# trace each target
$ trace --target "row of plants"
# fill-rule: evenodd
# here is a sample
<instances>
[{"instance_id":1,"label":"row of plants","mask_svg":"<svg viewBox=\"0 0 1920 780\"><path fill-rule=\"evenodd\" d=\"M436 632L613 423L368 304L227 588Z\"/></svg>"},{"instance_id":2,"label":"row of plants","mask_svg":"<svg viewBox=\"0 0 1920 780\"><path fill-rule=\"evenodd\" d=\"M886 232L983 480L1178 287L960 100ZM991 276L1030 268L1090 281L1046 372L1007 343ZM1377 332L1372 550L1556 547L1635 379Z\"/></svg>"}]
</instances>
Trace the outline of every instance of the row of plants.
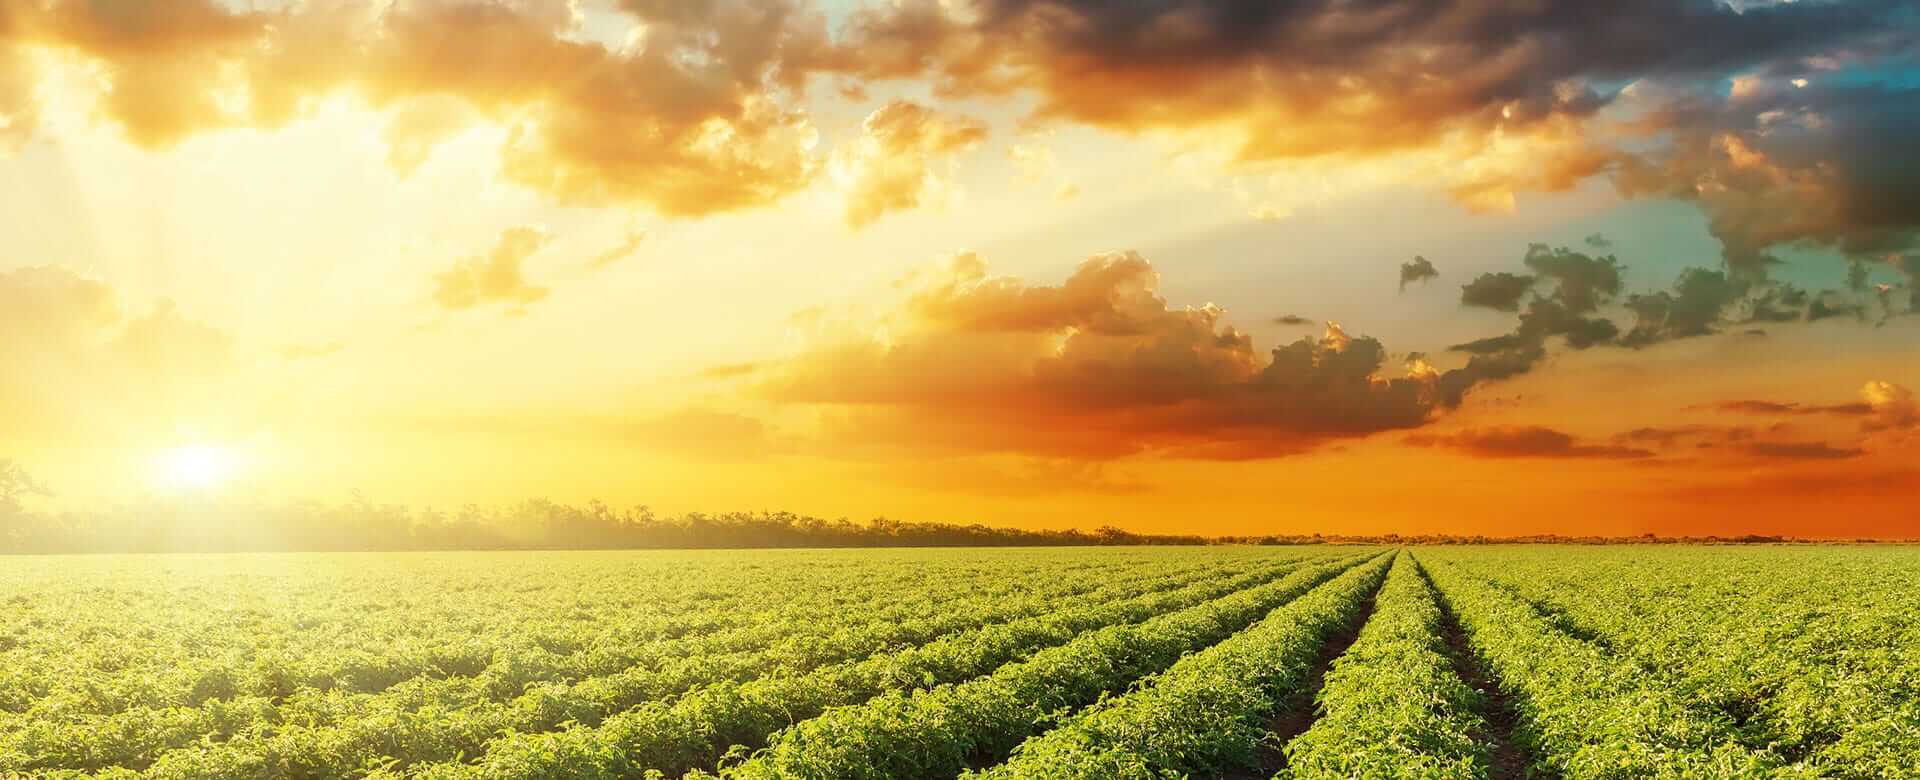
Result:
<instances>
[{"instance_id":1,"label":"row of plants","mask_svg":"<svg viewBox=\"0 0 1920 780\"><path fill-rule=\"evenodd\" d=\"M1573 780L1596 778L1727 778L1796 776L1807 772L1768 750L1750 748L1738 739L1737 725L1729 716L1698 706L1628 659L1618 657L1601 646L1566 632L1528 603L1453 564L1429 562L1428 572L1462 625L1473 651L1486 662L1506 690L1517 697L1515 737L1534 762L1536 771Z\"/></svg>"},{"instance_id":2,"label":"row of plants","mask_svg":"<svg viewBox=\"0 0 1920 780\"><path fill-rule=\"evenodd\" d=\"M1337 780L1347 778L1487 778L1491 769L1482 698L1457 672L1443 633L1443 613L1412 555L1401 554L1375 598L1375 608L1355 642L1333 664L1317 697L1318 719L1285 746L1285 776L1299 780Z\"/></svg>"},{"instance_id":3,"label":"row of plants","mask_svg":"<svg viewBox=\"0 0 1920 780\"><path fill-rule=\"evenodd\" d=\"M974 764L992 763L1026 739L1054 725L1061 714L1092 703L1236 633L1274 609L1297 599L1360 561L1345 558L1338 562L1307 566L1280 580L1143 622L1097 630L975 680L911 692L891 692L861 706L837 709L781 732L766 749L746 761L720 769L724 778L842 778L849 780L952 777Z\"/></svg>"},{"instance_id":4,"label":"row of plants","mask_svg":"<svg viewBox=\"0 0 1920 780\"><path fill-rule=\"evenodd\" d=\"M244 732L222 742L191 745L162 754L148 774L158 777L329 777L374 766L419 772L438 772L450 767L512 765L532 753L613 749L622 761L711 763L733 744L755 742L784 725L836 705L855 703L880 692L977 675L1041 646L1056 645L1089 628L1118 621L1136 620L1278 575L1292 564L1269 561L1232 576L1204 576L1205 572L1176 574L1169 589L1166 573L1037 607L1041 614L947 634L935 640L812 669L768 667L755 674L736 674L714 667L712 659L695 656L674 667L676 676L667 681L649 669L570 684L535 684L515 700L461 705L379 706L381 699L356 699L366 709L333 715L325 725L289 721L273 729ZM1003 607L990 598L963 607L990 614Z\"/></svg>"},{"instance_id":5,"label":"row of plants","mask_svg":"<svg viewBox=\"0 0 1920 780\"><path fill-rule=\"evenodd\" d=\"M1131 692L1107 700L1046 733L1021 743L1007 763L967 775L972 778L1076 778L1085 779L1211 776L1258 767L1269 719L1283 709L1290 695L1306 683L1323 646L1335 632L1362 619L1368 596L1380 586L1394 556L1383 556L1355 568L1273 611L1252 627L1181 661Z\"/></svg>"}]
</instances>

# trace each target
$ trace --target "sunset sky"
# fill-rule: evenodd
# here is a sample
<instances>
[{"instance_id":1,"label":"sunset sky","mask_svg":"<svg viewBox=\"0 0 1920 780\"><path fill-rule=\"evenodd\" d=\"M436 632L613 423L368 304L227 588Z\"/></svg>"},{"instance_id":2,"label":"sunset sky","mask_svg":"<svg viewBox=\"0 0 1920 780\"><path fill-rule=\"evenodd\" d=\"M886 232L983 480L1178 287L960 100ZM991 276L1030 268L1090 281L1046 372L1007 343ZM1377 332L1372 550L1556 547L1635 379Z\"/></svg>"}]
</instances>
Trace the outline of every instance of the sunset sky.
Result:
<instances>
[{"instance_id":1,"label":"sunset sky","mask_svg":"<svg viewBox=\"0 0 1920 780\"><path fill-rule=\"evenodd\" d=\"M784 509L820 515L1196 533L1752 534L1920 536L1920 13L1910 0L1275 0L426 0L422 1L0 0L0 453L37 473L66 508L194 492L263 500L347 498L450 507L540 497L690 511Z\"/></svg>"}]
</instances>

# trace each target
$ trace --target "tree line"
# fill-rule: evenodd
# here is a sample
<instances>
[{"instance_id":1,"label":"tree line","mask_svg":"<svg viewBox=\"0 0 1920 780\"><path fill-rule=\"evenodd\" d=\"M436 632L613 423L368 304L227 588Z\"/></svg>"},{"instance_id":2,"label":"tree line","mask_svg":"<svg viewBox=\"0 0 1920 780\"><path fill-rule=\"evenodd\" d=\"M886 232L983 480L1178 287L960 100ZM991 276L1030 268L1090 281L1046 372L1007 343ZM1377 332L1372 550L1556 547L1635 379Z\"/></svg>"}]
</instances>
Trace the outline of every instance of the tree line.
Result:
<instances>
[{"instance_id":1,"label":"tree line","mask_svg":"<svg viewBox=\"0 0 1920 780\"><path fill-rule=\"evenodd\" d=\"M186 499L159 499L86 510L51 511L29 506L46 489L16 463L0 458L0 553L82 553L611 549L700 549L745 548L1260 544L1373 544L1378 545L1528 543L1595 544L1646 543L1772 543L1802 541L1773 536L1701 537L1616 537L1541 535L1521 537L1438 535L1342 535L1320 534L1217 536L1136 533L1108 525L1090 530L1029 530L984 525L901 521L882 517L863 522L776 511L661 515L644 506L621 510L596 501L579 506L534 499L503 507L468 506L452 511L377 503L358 496L341 503L307 502L257 503Z\"/></svg>"}]
</instances>

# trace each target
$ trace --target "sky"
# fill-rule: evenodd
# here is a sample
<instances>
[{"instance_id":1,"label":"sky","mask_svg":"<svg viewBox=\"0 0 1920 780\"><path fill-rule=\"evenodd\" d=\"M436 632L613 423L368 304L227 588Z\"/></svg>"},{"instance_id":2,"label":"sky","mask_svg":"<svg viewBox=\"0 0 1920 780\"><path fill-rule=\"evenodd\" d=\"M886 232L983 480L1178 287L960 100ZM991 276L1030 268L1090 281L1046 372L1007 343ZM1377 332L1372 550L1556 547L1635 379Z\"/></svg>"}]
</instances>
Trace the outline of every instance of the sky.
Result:
<instances>
[{"instance_id":1,"label":"sky","mask_svg":"<svg viewBox=\"0 0 1920 780\"><path fill-rule=\"evenodd\" d=\"M1920 13L1904 0L1489 2L1478 0L879 0L285 0L8 0L0 5L0 453L38 474L52 506L83 507L180 494L263 501L371 499L442 508L541 497L683 511L788 510L824 516L1187 533L1736 534L1920 536L1920 298Z\"/></svg>"}]
</instances>

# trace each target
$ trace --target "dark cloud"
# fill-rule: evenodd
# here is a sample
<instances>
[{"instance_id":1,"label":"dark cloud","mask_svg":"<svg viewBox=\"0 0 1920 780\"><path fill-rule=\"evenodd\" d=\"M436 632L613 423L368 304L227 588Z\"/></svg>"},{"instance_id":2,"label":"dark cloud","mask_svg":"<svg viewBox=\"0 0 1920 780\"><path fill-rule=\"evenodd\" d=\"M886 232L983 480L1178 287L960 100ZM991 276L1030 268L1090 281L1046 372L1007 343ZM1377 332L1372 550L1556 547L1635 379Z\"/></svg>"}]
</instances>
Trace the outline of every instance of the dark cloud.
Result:
<instances>
[{"instance_id":1,"label":"dark cloud","mask_svg":"<svg viewBox=\"0 0 1920 780\"><path fill-rule=\"evenodd\" d=\"M1277 317L1271 321L1275 324L1289 326L1297 326L1313 324L1313 320L1298 315L1290 314Z\"/></svg>"},{"instance_id":2,"label":"dark cloud","mask_svg":"<svg viewBox=\"0 0 1920 780\"><path fill-rule=\"evenodd\" d=\"M1837 447L1825 442L1755 442L1745 447L1745 452L1754 456L1766 458L1804 460L1829 460L1853 458L1865 454L1864 450L1857 448Z\"/></svg>"},{"instance_id":3,"label":"dark cloud","mask_svg":"<svg viewBox=\"0 0 1920 780\"><path fill-rule=\"evenodd\" d=\"M1613 242L1602 234L1598 233L1588 234L1583 240L1583 243L1590 248L1599 249L1608 249L1613 246Z\"/></svg>"},{"instance_id":4,"label":"dark cloud","mask_svg":"<svg viewBox=\"0 0 1920 780\"><path fill-rule=\"evenodd\" d=\"M1737 276L1759 279L1776 260L1769 249L1798 243L1827 246L1856 259L1874 259L1913 248L1920 225L1920 189L1911 184L1920 173L1920 152L1910 140L1920 134L1920 87L1870 83L1858 84L1803 66L1772 78L1757 77L1737 83L1730 94L1696 94L1677 99L1652 112L1646 123L1671 137L1672 144L1627 161L1616 180L1624 193L1694 200L1707 213L1711 232L1722 242L1726 266ZM1916 28L1910 19L1888 28L1887 34L1912 37Z\"/></svg>"},{"instance_id":5,"label":"dark cloud","mask_svg":"<svg viewBox=\"0 0 1920 780\"><path fill-rule=\"evenodd\" d=\"M1679 338L1702 336L1713 332L1729 306L1743 295L1741 286L1733 283L1724 272L1690 267L1682 272L1671 291L1660 291L1629 296L1625 306L1635 314L1635 323L1624 342L1632 346L1642 346Z\"/></svg>"},{"instance_id":6,"label":"dark cloud","mask_svg":"<svg viewBox=\"0 0 1920 780\"><path fill-rule=\"evenodd\" d=\"M1332 323L1320 338L1303 338L1261 354L1248 335L1224 324L1219 308L1172 308L1158 293L1159 277L1144 257L1129 253L1091 257L1057 287L990 275L980 259L969 254L907 279L904 301L878 322L821 325L803 352L768 368L760 392L771 401L822 408L832 435L874 444L901 442L962 452L995 451L1058 457L1105 458L1150 451L1209 460L1272 457L1381 431L1419 427L1457 404L1472 387L1525 369L1513 356L1478 357L1463 368L1442 372L1416 361L1399 377L1386 372L1387 350L1376 339L1349 335Z\"/></svg>"},{"instance_id":7,"label":"dark cloud","mask_svg":"<svg viewBox=\"0 0 1920 780\"><path fill-rule=\"evenodd\" d=\"M1591 313L1601 304L1612 299L1621 289L1621 267L1614 256L1595 257L1563 248L1553 248L1543 244L1532 244L1522 262L1535 273L1535 280L1554 283L1549 298L1574 314Z\"/></svg>"},{"instance_id":8,"label":"dark cloud","mask_svg":"<svg viewBox=\"0 0 1920 780\"><path fill-rule=\"evenodd\" d=\"M877 77L933 75L945 90L963 94L1028 89L1040 96L1039 114L1128 129L1229 124L1242 129L1244 158L1301 157L1428 145L1447 133L1521 132L1560 117L1586 117L1614 96L1585 85L1647 77L1725 73L1882 35L1898 0L1780 4L1737 11L1712 0L1635 0L1598 6L1576 3L1518 6L1467 0L1255 3L1232 0L1155 0L1137 4L1092 0L980 0L956 3L912 0L869 9L855 16L851 37L866 56L860 69Z\"/></svg>"},{"instance_id":9,"label":"dark cloud","mask_svg":"<svg viewBox=\"0 0 1920 780\"><path fill-rule=\"evenodd\" d=\"M1500 272L1483 274L1462 289L1462 304L1504 311L1519 311L1518 325L1512 333L1480 339L1453 346L1453 350L1483 355L1506 350L1540 350L1550 337L1561 336L1570 347L1582 349L1613 341L1620 333L1613 321L1589 315L1620 292L1620 264L1613 256L1595 257L1565 249L1533 244L1522 261L1534 274L1528 275ZM1523 311L1518 304L1531 293Z\"/></svg>"},{"instance_id":10,"label":"dark cloud","mask_svg":"<svg viewBox=\"0 0 1920 780\"><path fill-rule=\"evenodd\" d=\"M1683 269L1671 289L1629 294L1621 301L1623 266L1611 255L1595 256L1534 243L1522 260L1531 273L1487 272L1462 288L1462 304L1518 314L1512 331L1455 344L1449 350L1480 356L1540 354L1555 336L1573 350L1608 345L1641 348L1673 340L1711 335L1729 327L1761 323L1809 322L1842 316L1865 320L1867 305L1843 290L1828 290L1811 293L1785 283L1702 268ZM1616 307L1633 315L1633 325L1624 331L1609 315ZM1530 366L1539 358L1514 363ZM1883 311L1892 312L1891 304L1883 304ZM1749 328L1748 335L1764 335Z\"/></svg>"},{"instance_id":11,"label":"dark cloud","mask_svg":"<svg viewBox=\"0 0 1920 780\"><path fill-rule=\"evenodd\" d=\"M1507 272L1484 273L1462 287L1461 304L1509 312L1517 311L1520 301L1532 288L1535 281L1534 277Z\"/></svg>"},{"instance_id":12,"label":"dark cloud","mask_svg":"<svg viewBox=\"0 0 1920 780\"><path fill-rule=\"evenodd\" d=\"M1650 457L1655 453L1645 449L1614 444L1587 444L1564 432L1540 426L1517 426L1467 430L1447 435L1414 434L1406 437L1405 441L1416 446L1441 447L1459 450L1478 457L1491 458L1567 458L1634 459Z\"/></svg>"},{"instance_id":13,"label":"dark cloud","mask_svg":"<svg viewBox=\"0 0 1920 780\"><path fill-rule=\"evenodd\" d=\"M1711 408L1723 412L1753 415L1822 415L1859 416L1871 414L1874 408L1866 402L1855 403L1812 405L1756 400L1730 400L1714 404Z\"/></svg>"},{"instance_id":14,"label":"dark cloud","mask_svg":"<svg viewBox=\"0 0 1920 780\"><path fill-rule=\"evenodd\" d=\"M1618 443L1666 449L1687 446L1703 449L1717 447L1730 442L1745 442L1754 439L1757 433L1754 429L1743 426L1695 425L1636 428L1616 435L1612 439Z\"/></svg>"},{"instance_id":15,"label":"dark cloud","mask_svg":"<svg viewBox=\"0 0 1920 780\"><path fill-rule=\"evenodd\" d=\"M1439 274L1436 267L1424 256L1417 256L1411 261L1401 264L1399 272L1399 286L1402 291L1408 284L1437 278Z\"/></svg>"},{"instance_id":16,"label":"dark cloud","mask_svg":"<svg viewBox=\"0 0 1920 780\"><path fill-rule=\"evenodd\" d=\"M1838 318L1848 318L1858 320L1866 320L1866 306L1856 301L1825 295L1820 295L1813 298L1805 313L1805 319L1810 322Z\"/></svg>"}]
</instances>

